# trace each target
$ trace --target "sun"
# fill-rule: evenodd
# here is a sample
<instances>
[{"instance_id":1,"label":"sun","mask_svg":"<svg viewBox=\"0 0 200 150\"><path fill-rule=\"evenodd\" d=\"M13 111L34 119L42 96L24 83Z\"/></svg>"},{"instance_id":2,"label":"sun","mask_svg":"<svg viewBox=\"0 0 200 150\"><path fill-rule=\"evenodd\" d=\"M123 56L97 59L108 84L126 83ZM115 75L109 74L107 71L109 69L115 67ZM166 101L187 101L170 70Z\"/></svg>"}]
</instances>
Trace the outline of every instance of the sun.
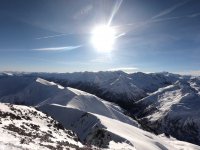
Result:
<instances>
[{"instance_id":1,"label":"sun","mask_svg":"<svg viewBox=\"0 0 200 150\"><path fill-rule=\"evenodd\" d=\"M96 26L92 31L92 34L91 41L96 50L100 52L111 52L113 50L113 46L115 42L116 36L116 32L114 28L110 26L106 25L98 25L100 26Z\"/></svg>"}]
</instances>

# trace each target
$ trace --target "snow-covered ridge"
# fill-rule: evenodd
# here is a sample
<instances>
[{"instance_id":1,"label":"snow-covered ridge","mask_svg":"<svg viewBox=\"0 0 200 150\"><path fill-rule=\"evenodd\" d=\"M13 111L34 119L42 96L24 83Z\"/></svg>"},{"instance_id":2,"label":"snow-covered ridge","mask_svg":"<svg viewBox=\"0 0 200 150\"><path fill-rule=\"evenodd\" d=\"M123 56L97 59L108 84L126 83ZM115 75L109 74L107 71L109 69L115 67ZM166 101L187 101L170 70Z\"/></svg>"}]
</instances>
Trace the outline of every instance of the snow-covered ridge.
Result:
<instances>
[{"instance_id":1,"label":"snow-covered ridge","mask_svg":"<svg viewBox=\"0 0 200 150\"><path fill-rule=\"evenodd\" d=\"M19 81L27 83L25 84L27 85L20 90L19 91L20 85L16 93L14 91L12 94L0 97L0 101L3 102L16 104L22 104L34 106L41 106L47 104L58 104L67 107L75 108L86 112L90 112L98 114L122 121L139 127L139 124L131 118L123 114L123 110L116 106L115 104L104 101L106 100L101 99L96 96L83 91L78 90L73 88L67 87L66 88L62 87L58 84L39 78L34 79L28 80L26 78L20 77L15 77L15 79L13 80L8 80L9 85L11 81L17 84ZM6 84L7 79L6 81L2 79L4 84ZM17 85L15 84L15 85L17 89ZM0 82L1 84L1 80L0 78ZM1 87L0 90L1 92Z\"/></svg>"},{"instance_id":2,"label":"snow-covered ridge","mask_svg":"<svg viewBox=\"0 0 200 150\"><path fill-rule=\"evenodd\" d=\"M120 75L119 76L119 77L112 82L104 85L101 85L102 89L104 89L106 93L107 92L112 93L118 95L126 95L128 99L133 100L138 98L141 97L141 98L145 96L145 92L141 89L139 88L135 85L134 84L132 78L126 76Z\"/></svg>"},{"instance_id":3,"label":"snow-covered ridge","mask_svg":"<svg viewBox=\"0 0 200 150\"><path fill-rule=\"evenodd\" d=\"M3 72L2 75L14 76L13 75L13 73L7 72Z\"/></svg>"},{"instance_id":4,"label":"snow-covered ridge","mask_svg":"<svg viewBox=\"0 0 200 150\"><path fill-rule=\"evenodd\" d=\"M50 86L56 86L60 89L64 89L64 87L60 85L53 82L50 82L41 78L37 78L36 82L38 82L45 85Z\"/></svg>"},{"instance_id":5,"label":"snow-covered ridge","mask_svg":"<svg viewBox=\"0 0 200 150\"><path fill-rule=\"evenodd\" d=\"M102 91L101 96L102 94L102 98L106 97L108 98L109 96L110 101L115 101L124 100L118 97L122 96L122 95L127 97L127 101L133 101L137 99L139 99L145 96L145 95L144 91L132 83L132 78L127 74L121 71L117 71L113 72L111 71L105 72L102 71L98 72L85 72L65 73L37 73L27 74L23 76L31 76L40 77L44 79L56 81L54 82L58 83L62 83L62 85L77 88L81 90L85 90L90 93L95 94L94 91L98 92Z\"/></svg>"},{"instance_id":6,"label":"snow-covered ridge","mask_svg":"<svg viewBox=\"0 0 200 150\"><path fill-rule=\"evenodd\" d=\"M121 71L116 71L114 72L110 71L105 72L102 71L98 72L86 72L64 73L37 73L21 74L16 74L12 73L16 76L31 76L40 77L44 79L51 80L55 81L56 83L60 83L65 86L69 86L80 89L93 94L96 94L102 98L107 100L122 103L120 102L127 101L136 101L146 96L147 93L156 91L157 89L168 85L174 82L180 78L180 76L168 73L161 73L147 74L139 72L137 73L131 74L127 74Z\"/></svg>"},{"instance_id":7,"label":"snow-covered ridge","mask_svg":"<svg viewBox=\"0 0 200 150\"><path fill-rule=\"evenodd\" d=\"M181 140L185 140L196 144L200 144L200 121L199 117L200 111L199 109L200 105L200 100L199 89L197 87L199 80L190 80L188 81L179 81L168 87L162 88L155 92L151 94L147 97L137 102L139 111L135 112L138 117L142 122L150 127L158 133L166 133L175 137Z\"/></svg>"},{"instance_id":8,"label":"snow-covered ridge","mask_svg":"<svg viewBox=\"0 0 200 150\"><path fill-rule=\"evenodd\" d=\"M0 143L0 149L7 150L16 149L24 150L22 149L36 150L45 149L43 150L62 149L76 149L81 148L85 147L78 141L78 138L72 131L64 129L62 125L56 121L39 111L31 107L22 106L16 105L4 104L0 103L0 136L1 134Z\"/></svg>"},{"instance_id":9,"label":"snow-covered ridge","mask_svg":"<svg viewBox=\"0 0 200 150\"><path fill-rule=\"evenodd\" d=\"M92 72L57 74L42 73L22 74L17 74L13 73L13 76L5 75L6 74L0 75L0 101L2 102L19 103L27 105L31 105L40 107L53 104L61 106L65 109L71 108L99 115L120 121L131 125L138 126L138 123L129 117L123 114L124 110L132 115L137 115L139 122L146 125L144 128L147 129L151 128L156 133L163 133L170 134L179 139L199 144L199 127L200 123L199 118L200 96L199 98L200 88L200 77L183 76L167 73L155 73L147 74L139 72L132 74L128 74L118 71L120 72ZM118 103L123 109L113 103L107 102L105 100ZM137 113L133 110L137 108ZM65 87L70 85L72 87ZM135 104L139 106L135 107Z\"/></svg>"},{"instance_id":10,"label":"snow-covered ridge","mask_svg":"<svg viewBox=\"0 0 200 150\"><path fill-rule=\"evenodd\" d=\"M65 127L70 129L76 132L81 140L85 143L98 147L101 149L106 149L119 150L123 149L128 150L163 150L167 149L174 150L196 150L200 149L200 147L186 142L182 142L177 140L173 138L169 138L162 136L157 136L151 133L144 131L143 130L128 124L124 123L120 121L96 114L84 112L77 109L72 108L68 108L58 105L51 104L53 105L42 105L39 109L48 114L52 116L61 122ZM64 116L60 114L69 114Z\"/></svg>"}]
</instances>

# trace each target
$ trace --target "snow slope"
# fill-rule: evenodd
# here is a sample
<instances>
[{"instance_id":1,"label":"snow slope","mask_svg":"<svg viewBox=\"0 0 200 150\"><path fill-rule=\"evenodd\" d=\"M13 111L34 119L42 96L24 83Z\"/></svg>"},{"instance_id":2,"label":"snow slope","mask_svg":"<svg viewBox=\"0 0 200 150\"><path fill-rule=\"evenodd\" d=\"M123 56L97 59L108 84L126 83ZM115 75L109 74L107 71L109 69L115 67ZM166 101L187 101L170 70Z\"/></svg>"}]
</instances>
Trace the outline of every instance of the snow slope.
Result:
<instances>
[{"instance_id":1,"label":"snow slope","mask_svg":"<svg viewBox=\"0 0 200 150\"><path fill-rule=\"evenodd\" d=\"M111 95L113 95L113 98L123 96L125 100L126 97L128 101L129 100L136 100L145 97L145 92L141 89L134 85L133 80L127 76L123 75L119 75L115 80L110 83L100 85L103 90L105 94L107 92Z\"/></svg>"},{"instance_id":2,"label":"snow slope","mask_svg":"<svg viewBox=\"0 0 200 150\"><path fill-rule=\"evenodd\" d=\"M157 90L159 88L166 86L175 82L179 79L183 77L182 76L166 72L158 73L152 73L148 74L140 72L137 72L132 74L128 74L124 72L120 71L101 71L97 72L86 72L64 73L20 73L22 74L16 73L12 73L13 76L36 77L40 77L49 80L49 79L55 81L56 83L60 83L65 86L71 86L80 89L84 89L84 91L86 91L90 93L100 91L102 95L106 93L107 92L109 92L109 94L116 94L120 95L121 94L124 96L133 100L137 100L145 96L145 92L153 92ZM99 91L95 91L95 90L95 89ZM94 88L92 89L89 88Z\"/></svg>"},{"instance_id":3,"label":"snow slope","mask_svg":"<svg viewBox=\"0 0 200 150\"><path fill-rule=\"evenodd\" d=\"M5 79L7 80L3 82L6 86L6 81L8 80L9 85L11 80L15 86L16 92L13 91L9 96L9 94L5 96L0 97L0 102L3 102L16 104L22 104L36 106L40 106L46 104L51 104L53 103L62 105L66 107L76 108L83 111L95 113L125 122L136 126L140 125L135 121L129 117L123 114L123 110L115 104L107 102L93 95L76 89L70 88L69 87L65 88L58 84L39 78L35 79L31 77L31 79L26 79L27 77L26 76L24 80L23 77L17 77L13 79ZM21 88L21 82L26 84L24 84ZM17 88L18 83L19 84L19 88Z\"/></svg>"},{"instance_id":4,"label":"snow slope","mask_svg":"<svg viewBox=\"0 0 200 150\"><path fill-rule=\"evenodd\" d=\"M57 83L59 83L64 86L68 86L88 92L96 95L102 98L110 101L119 103L120 104L125 102L129 102L131 103L145 97L147 93L156 91L159 88L164 87L168 85L173 83L181 77L181 76L168 73L155 73L147 74L139 72L138 73L128 74L121 71L114 71L116 72L109 71L101 72L86 72L64 73L38 73L22 74L22 76L28 76L39 77L44 78L48 80L52 80ZM20 74L12 74L15 76L20 76Z\"/></svg>"},{"instance_id":5,"label":"snow slope","mask_svg":"<svg viewBox=\"0 0 200 150\"><path fill-rule=\"evenodd\" d=\"M200 101L199 88L195 88L199 81L200 80L192 80L186 81L178 81L173 85L168 86L164 88L161 88L157 91L151 94L147 97L137 102L138 106L138 110L134 112L142 122L154 130L158 133L166 133L171 135L181 140L192 142L190 143L200 144L200 117L199 119L200 111Z\"/></svg>"},{"instance_id":6,"label":"snow slope","mask_svg":"<svg viewBox=\"0 0 200 150\"><path fill-rule=\"evenodd\" d=\"M143 128L156 133L164 133L172 135L181 140L185 140L194 143L199 144L200 134L199 109L200 105L199 101L200 85L200 77L183 76L172 74L166 72L160 73L152 73L148 74L142 73L127 74L118 70L117 72L87 72L77 73L55 74L43 73L17 74L13 73L9 75L4 73L0 75L0 101L3 102L19 103L27 105L41 106L49 104L57 104L61 105L65 108L71 108L78 109L84 112L89 112L114 119L136 126L139 124L123 114L123 110L112 103L107 102L91 94L72 88L64 88L65 85L70 85L79 89L93 93L108 101L112 101L116 102L130 113L134 113L138 118ZM46 81L41 78L37 78L37 76L52 80L50 81L57 81L64 86L55 83ZM141 97L145 97L141 101Z\"/></svg>"},{"instance_id":7,"label":"snow slope","mask_svg":"<svg viewBox=\"0 0 200 150\"><path fill-rule=\"evenodd\" d=\"M150 73L148 74L140 72L137 72L129 75L131 79L132 79L134 84L141 89L149 93L153 92L159 89L160 88L170 85L177 81L182 76L174 74L167 73L169 72L155 73Z\"/></svg>"},{"instance_id":8,"label":"snow slope","mask_svg":"<svg viewBox=\"0 0 200 150\"><path fill-rule=\"evenodd\" d=\"M178 141L174 139L169 139L165 137L159 137L153 134L133 126L114 119L109 118L98 114L84 112L73 108L68 108L58 105L53 104L51 105L42 105L39 109L46 113L50 115L54 118L60 121L65 127L70 129L76 132L81 140L85 144L92 145L98 147L102 149L109 149L118 150L123 149L128 150L168 150L166 149L175 150L199 150L200 147L195 145L184 142Z\"/></svg>"},{"instance_id":9,"label":"snow slope","mask_svg":"<svg viewBox=\"0 0 200 150\"><path fill-rule=\"evenodd\" d=\"M123 110L118 106L112 103L108 102L105 101L91 94L72 88L67 87L63 92L53 97L51 97L41 103L37 105L37 107L48 104L58 104L66 107L73 108L81 110L85 112L89 112L99 114L111 118L122 121L135 126L139 127L139 124L131 118L123 114Z\"/></svg>"},{"instance_id":10,"label":"snow slope","mask_svg":"<svg viewBox=\"0 0 200 150\"><path fill-rule=\"evenodd\" d=\"M6 94L5 95L5 96L0 97L0 102L13 103L29 105L35 105L50 97L55 95L59 93L62 89L59 88L58 85L54 84L50 82L46 83L46 81L39 78L38 79L30 77L13 77L15 78L10 77L5 80L5 78L0 85L2 85L1 90L2 91L4 91L4 89L8 89ZM15 85L11 93L9 90L11 88L13 87L9 85ZM8 86L8 88L3 86Z\"/></svg>"},{"instance_id":11,"label":"snow slope","mask_svg":"<svg viewBox=\"0 0 200 150\"><path fill-rule=\"evenodd\" d=\"M1 134L0 143L0 149L5 150L19 150L23 149L36 150L45 149L43 150L62 149L80 149L84 147L78 140L78 138L72 131L64 129L63 126L56 121L41 112L36 110L35 108L24 106L5 104L0 103L0 136Z\"/></svg>"},{"instance_id":12,"label":"snow slope","mask_svg":"<svg viewBox=\"0 0 200 150\"><path fill-rule=\"evenodd\" d=\"M141 98L145 97L145 92L141 89L134 85L132 78L129 77L129 74L127 74L121 71L114 71L116 72L108 71L101 71L99 72L79 72L73 73L53 74L38 74L35 76L42 76L40 77L45 78L48 80L52 80L63 85L73 87L78 89L83 90L101 97L113 102L126 102L130 101L132 102Z\"/></svg>"}]
</instances>

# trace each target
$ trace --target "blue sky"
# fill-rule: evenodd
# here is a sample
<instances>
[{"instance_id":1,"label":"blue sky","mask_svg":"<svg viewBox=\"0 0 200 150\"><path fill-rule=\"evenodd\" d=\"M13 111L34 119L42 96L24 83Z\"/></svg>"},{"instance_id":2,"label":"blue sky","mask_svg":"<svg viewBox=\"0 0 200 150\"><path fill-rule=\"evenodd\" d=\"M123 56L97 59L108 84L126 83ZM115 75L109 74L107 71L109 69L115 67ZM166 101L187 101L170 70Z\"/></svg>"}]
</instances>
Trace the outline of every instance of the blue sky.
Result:
<instances>
[{"instance_id":1,"label":"blue sky","mask_svg":"<svg viewBox=\"0 0 200 150\"><path fill-rule=\"evenodd\" d=\"M130 72L136 71L151 72L156 72L165 71L181 73L196 74L200 73L200 0L169 0L165 1L161 0L70 0L20 0L16 1L8 0L0 0L0 71L22 71L63 72L86 71L113 70L121 69ZM123 36L116 39L113 50L109 53L99 53L90 43L92 29L99 24L106 23L111 19L111 26L115 27L116 31Z\"/></svg>"}]
</instances>

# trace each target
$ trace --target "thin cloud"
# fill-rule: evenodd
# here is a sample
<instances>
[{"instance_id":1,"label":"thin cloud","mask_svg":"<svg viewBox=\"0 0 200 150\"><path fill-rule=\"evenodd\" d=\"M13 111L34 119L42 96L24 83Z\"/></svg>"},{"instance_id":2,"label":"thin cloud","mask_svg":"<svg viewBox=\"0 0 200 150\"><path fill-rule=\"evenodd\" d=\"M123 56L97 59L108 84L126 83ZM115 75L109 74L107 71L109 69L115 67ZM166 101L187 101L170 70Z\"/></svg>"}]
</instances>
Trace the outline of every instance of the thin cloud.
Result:
<instances>
[{"instance_id":1,"label":"thin cloud","mask_svg":"<svg viewBox=\"0 0 200 150\"><path fill-rule=\"evenodd\" d=\"M74 18L75 20L85 15L89 14L89 12L93 9L93 5L87 5L87 6L83 8L79 11L73 16L73 20Z\"/></svg>"},{"instance_id":2,"label":"thin cloud","mask_svg":"<svg viewBox=\"0 0 200 150\"><path fill-rule=\"evenodd\" d=\"M184 16L178 16L163 18L156 18L154 19L152 18L149 20L137 23L130 23L122 25L116 26L114 27L119 28L120 28L128 26L134 27L134 29L140 28L144 26L151 24L149 23L162 22L171 20L175 20L185 18L193 18L198 17L200 16L200 12L196 12L198 13L189 14Z\"/></svg>"},{"instance_id":3,"label":"thin cloud","mask_svg":"<svg viewBox=\"0 0 200 150\"><path fill-rule=\"evenodd\" d=\"M184 16L178 16L165 18L153 19L152 22L159 22L171 20L175 20L185 18L189 18L187 17L192 18L199 17L200 15L200 13L193 13L195 14L191 14Z\"/></svg>"},{"instance_id":4,"label":"thin cloud","mask_svg":"<svg viewBox=\"0 0 200 150\"><path fill-rule=\"evenodd\" d=\"M103 63L112 61L113 58L112 57L109 53L107 54L102 55L104 56L100 56L97 58L90 60L91 63Z\"/></svg>"},{"instance_id":5,"label":"thin cloud","mask_svg":"<svg viewBox=\"0 0 200 150\"><path fill-rule=\"evenodd\" d=\"M69 35L67 34L58 34L56 35L47 36L35 38L37 40L44 39L53 38L63 36Z\"/></svg>"},{"instance_id":6,"label":"thin cloud","mask_svg":"<svg viewBox=\"0 0 200 150\"><path fill-rule=\"evenodd\" d=\"M32 50L41 51L68 51L80 48L81 47L83 46L81 45L77 45L79 46L73 46L59 47L55 47L41 48L34 49Z\"/></svg>"},{"instance_id":7,"label":"thin cloud","mask_svg":"<svg viewBox=\"0 0 200 150\"><path fill-rule=\"evenodd\" d=\"M156 15L151 18L154 19L155 19L163 16L168 14L172 12L178 8L189 2L189 0L185 0L187 1L184 1L180 3L174 5L162 11Z\"/></svg>"},{"instance_id":8,"label":"thin cloud","mask_svg":"<svg viewBox=\"0 0 200 150\"><path fill-rule=\"evenodd\" d=\"M192 14L187 16L187 17L194 18L200 16L200 13L196 13Z\"/></svg>"},{"instance_id":9,"label":"thin cloud","mask_svg":"<svg viewBox=\"0 0 200 150\"><path fill-rule=\"evenodd\" d=\"M152 23L161 22L172 20L176 20L186 18L193 18L198 17L200 16L200 12L197 12L197 13L185 15L186 16L178 16L163 18L156 18L154 19L152 18L149 20L137 23L130 23L118 26L116 26L114 27L120 28L124 27L125 28L126 26L130 26L134 28L136 30L138 28L140 28L148 25ZM122 36L124 36L123 34Z\"/></svg>"},{"instance_id":10,"label":"thin cloud","mask_svg":"<svg viewBox=\"0 0 200 150\"><path fill-rule=\"evenodd\" d=\"M159 22L171 20L175 20L187 17L185 16L178 16L174 17L162 18L152 20L151 22Z\"/></svg>"},{"instance_id":11,"label":"thin cloud","mask_svg":"<svg viewBox=\"0 0 200 150\"><path fill-rule=\"evenodd\" d=\"M112 71L123 71L127 73L132 73L138 71L139 69L135 67L121 67L117 68L112 68L107 70Z\"/></svg>"},{"instance_id":12,"label":"thin cloud","mask_svg":"<svg viewBox=\"0 0 200 150\"><path fill-rule=\"evenodd\" d=\"M183 75L189 75L196 76L200 76L200 70L192 70L188 71L176 72L176 73Z\"/></svg>"},{"instance_id":13,"label":"thin cloud","mask_svg":"<svg viewBox=\"0 0 200 150\"><path fill-rule=\"evenodd\" d=\"M125 31L124 33L122 33L120 34L115 37L116 39L126 35Z\"/></svg>"}]
</instances>

